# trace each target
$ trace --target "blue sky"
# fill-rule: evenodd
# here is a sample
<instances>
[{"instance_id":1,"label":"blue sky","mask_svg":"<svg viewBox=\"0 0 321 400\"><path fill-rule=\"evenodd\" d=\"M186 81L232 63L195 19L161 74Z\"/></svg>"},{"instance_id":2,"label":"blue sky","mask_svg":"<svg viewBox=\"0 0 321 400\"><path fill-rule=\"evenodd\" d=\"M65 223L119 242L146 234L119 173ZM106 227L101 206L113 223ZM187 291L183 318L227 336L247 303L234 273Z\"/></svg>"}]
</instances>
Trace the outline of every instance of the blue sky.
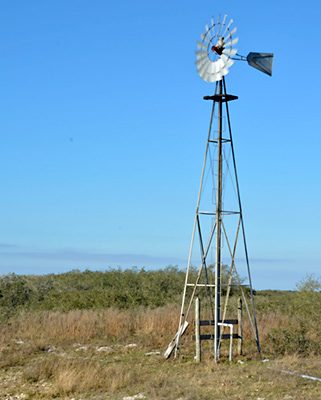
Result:
<instances>
[{"instance_id":1,"label":"blue sky","mask_svg":"<svg viewBox=\"0 0 321 400\"><path fill-rule=\"evenodd\" d=\"M320 29L321 8L318 1L266 2L234 0L220 5L212 1L126 1L118 2L77 0L46 2L2 1L0 16L0 133L1 137L0 178L1 185L0 212L0 273L14 272L18 274L60 272L76 268L105 269L110 266L160 268L172 264L185 268L189 249L210 114L210 104L201 99L214 91L214 85L201 80L196 71L195 58L196 43L206 24L220 13L234 19L239 39L238 52L246 56L250 51L275 52L273 76L269 77L241 62L234 64L226 78L227 91L240 97L230 108L236 157L253 282L255 288L293 289L296 283L308 273L320 274L321 247L320 164Z\"/></svg>"}]
</instances>

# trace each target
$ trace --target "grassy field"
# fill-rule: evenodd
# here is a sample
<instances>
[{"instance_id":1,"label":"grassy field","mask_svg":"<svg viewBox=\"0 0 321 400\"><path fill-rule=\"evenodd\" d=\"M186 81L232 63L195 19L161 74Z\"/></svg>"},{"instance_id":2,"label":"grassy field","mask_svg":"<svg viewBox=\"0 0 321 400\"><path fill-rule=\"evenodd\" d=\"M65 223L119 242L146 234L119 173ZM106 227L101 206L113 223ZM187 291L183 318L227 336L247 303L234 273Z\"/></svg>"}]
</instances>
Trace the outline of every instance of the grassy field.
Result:
<instances>
[{"instance_id":1,"label":"grassy field","mask_svg":"<svg viewBox=\"0 0 321 400\"><path fill-rule=\"evenodd\" d=\"M179 312L179 306L176 302L159 306L114 307L90 309L48 310L36 310L22 303L14 308L17 312L10 312L6 306L0 324L0 399L7 399L130 399L256 399L321 399L321 381L300 377L304 375L321 378L321 348L320 344L321 322L320 291L308 287L308 278L298 292L262 291L255 296L261 345L264 359L270 359L264 363L259 358L249 327L248 321L244 321L244 356L239 356L234 352L232 362L228 362L227 342L222 347L222 357L216 365L213 360L213 352L208 341L202 344L203 358L199 365L194 361L195 345L191 338L193 331L192 322L182 340L180 356L177 360L163 358L163 353L177 329Z\"/></svg>"}]
</instances>

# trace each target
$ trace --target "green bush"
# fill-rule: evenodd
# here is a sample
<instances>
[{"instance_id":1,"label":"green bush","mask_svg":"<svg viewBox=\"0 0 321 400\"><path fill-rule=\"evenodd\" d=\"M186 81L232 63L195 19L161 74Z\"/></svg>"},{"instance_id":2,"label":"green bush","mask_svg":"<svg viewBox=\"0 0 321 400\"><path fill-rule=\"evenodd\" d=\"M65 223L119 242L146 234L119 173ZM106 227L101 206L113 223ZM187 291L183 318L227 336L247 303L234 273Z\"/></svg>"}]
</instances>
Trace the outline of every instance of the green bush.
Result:
<instances>
[{"instance_id":1,"label":"green bush","mask_svg":"<svg viewBox=\"0 0 321 400\"><path fill-rule=\"evenodd\" d=\"M129 308L141 306L152 307L158 307L170 303L174 303L180 300L184 285L185 271L180 271L176 266L169 266L164 269L150 271L134 268L122 270L118 269L110 269L106 271L85 271L73 270L64 274L37 276L33 275L25 276L18 276L14 274L10 274L0 277L0 310L3 314L11 314L21 309L38 310L52 310L67 311L75 309L99 309L108 307Z\"/></svg>"},{"instance_id":2,"label":"green bush","mask_svg":"<svg viewBox=\"0 0 321 400\"><path fill-rule=\"evenodd\" d=\"M268 335L268 340L272 353L276 354L291 354L296 353L302 355L308 355L312 353L317 354L321 354L321 344L320 340L321 332L321 279L312 274L307 274L305 278L296 285L298 291L294 292L288 298L286 303L283 296L283 305L277 309L292 316L293 322L292 326L285 329L277 328L270 331ZM274 302L274 307L278 303Z\"/></svg>"},{"instance_id":3,"label":"green bush","mask_svg":"<svg viewBox=\"0 0 321 400\"><path fill-rule=\"evenodd\" d=\"M317 277L313 274L307 274L305 278L296 285L298 290L297 295L294 302L294 310L296 314L300 316L303 321L308 319L310 321L315 323L319 328L321 324L321 278Z\"/></svg>"},{"instance_id":4,"label":"green bush","mask_svg":"<svg viewBox=\"0 0 321 400\"><path fill-rule=\"evenodd\" d=\"M175 266L169 266L164 269L152 270L139 269L135 267L128 269L109 269L105 271L75 270L57 275L51 274L39 276L33 275L18 276L14 274L3 275L0 279L0 313L5 314L11 314L23 308L33 311L48 310L67 311L77 309L100 309L110 307L114 307L122 309L142 306L147 307L160 307L170 303L177 303L181 301L185 278L185 271L180 270ZM196 267L190 267L189 282L195 282L198 271ZM222 267L222 282L227 283L227 266ZM213 281L214 271L213 266L208 266L209 280ZM192 287L188 287L188 293L192 292ZM231 284L235 283L234 276Z\"/></svg>"},{"instance_id":5,"label":"green bush","mask_svg":"<svg viewBox=\"0 0 321 400\"><path fill-rule=\"evenodd\" d=\"M267 338L271 353L275 355L296 354L306 356L312 353L318 353L320 349L320 346L318 342L315 342L308 338L308 330L304 327L298 329L290 328L284 329L278 328L272 329L269 333Z\"/></svg>"},{"instance_id":6,"label":"green bush","mask_svg":"<svg viewBox=\"0 0 321 400\"><path fill-rule=\"evenodd\" d=\"M13 274L3 275L0 278L0 315L10 315L22 307L28 307L30 299L32 295L32 290L29 286L25 278L21 276L18 276L12 273Z\"/></svg>"}]
</instances>

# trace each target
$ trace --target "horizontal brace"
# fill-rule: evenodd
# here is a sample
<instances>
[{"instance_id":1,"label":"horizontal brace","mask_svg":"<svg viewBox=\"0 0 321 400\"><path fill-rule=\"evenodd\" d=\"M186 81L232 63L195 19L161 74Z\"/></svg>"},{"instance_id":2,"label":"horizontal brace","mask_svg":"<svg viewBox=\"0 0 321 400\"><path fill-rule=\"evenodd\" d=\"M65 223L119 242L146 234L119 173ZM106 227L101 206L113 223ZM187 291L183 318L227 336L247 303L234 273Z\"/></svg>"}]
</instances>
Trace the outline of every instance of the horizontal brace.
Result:
<instances>
[{"instance_id":1,"label":"horizontal brace","mask_svg":"<svg viewBox=\"0 0 321 400\"><path fill-rule=\"evenodd\" d=\"M196 284L196 286L199 287L215 287L215 284ZM187 283L186 286L189 286L194 287L195 285L195 284Z\"/></svg>"},{"instance_id":2,"label":"horizontal brace","mask_svg":"<svg viewBox=\"0 0 321 400\"><path fill-rule=\"evenodd\" d=\"M214 340L215 335L209 334L207 335L200 335L200 339L203 340ZM230 339L230 336L232 335L227 334L223 334L221 338L224 339ZM233 334L233 339L239 339L242 337L237 334ZM192 340L195 340L195 335L192 335Z\"/></svg>"},{"instance_id":3,"label":"horizontal brace","mask_svg":"<svg viewBox=\"0 0 321 400\"><path fill-rule=\"evenodd\" d=\"M221 215L233 215L240 214L240 212L236 211L223 211L225 210L221 211ZM216 215L216 212L214 211L198 211L197 214L206 215Z\"/></svg>"},{"instance_id":4,"label":"horizontal brace","mask_svg":"<svg viewBox=\"0 0 321 400\"><path fill-rule=\"evenodd\" d=\"M222 286L227 287L248 287L251 285L247 284L243 285L237 284L222 284L219 286L224 287Z\"/></svg>"},{"instance_id":5,"label":"horizontal brace","mask_svg":"<svg viewBox=\"0 0 321 400\"><path fill-rule=\"evenodd\" d=\"M208 142L214 143L218 143L218 139L208 139ZM221 142L222 143L232 142L231 141L231 139L223 139L222 137Z\"/></svg>"},{"instance_id":6,"label":"horizontal brace","mask_svg":"<svg viewBox=\"0 0 321 400\"><path fill-rule=\"evenodd\" d=\"M201 320L200 322L200 326L209 326L209 325L213 326L215 325L215 321L214 320L208 321L210 320ZM238 325L238 320L236 319L225 319L224 322L225 324L229 324ZM224 321L220 320L219 323L221 323Z\"/></svg>"}]
</instances>

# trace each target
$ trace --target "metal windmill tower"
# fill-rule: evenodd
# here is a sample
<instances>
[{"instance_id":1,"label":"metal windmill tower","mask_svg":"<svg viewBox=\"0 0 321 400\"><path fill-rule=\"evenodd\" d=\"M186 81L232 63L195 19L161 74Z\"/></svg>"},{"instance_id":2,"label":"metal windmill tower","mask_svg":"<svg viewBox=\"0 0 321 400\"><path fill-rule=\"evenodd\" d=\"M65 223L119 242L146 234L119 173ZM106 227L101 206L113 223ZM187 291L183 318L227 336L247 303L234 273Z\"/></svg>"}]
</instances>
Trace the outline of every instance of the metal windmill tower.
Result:
<instances>
[{"instance_id":1,"label":"metal windmill tower","mask_svg":"<svg viewBox=\"0 0 321 400\"><path fill-rule=\"evenodd\" d=\"M221 340L225 337L223 333L227 320L228 303L231 291L236 286L242 296L260 357L261 352L255 310L249 261L239 187L232 136L229 108L229 102L238 98L226 92L225 76L235 60L246 61L255 68L271 76L272 72L273 54L267 53L249 53L247 57L239 55L234 47L239 40L235 36L236 28L231 28L233 20L228 23L226 14L221 22L219 15L216 23L212 17L210 28L207 24L201 36L202 41L197 41L196 61L197 71L202 79L215 84L215 94L203 98L213 102L195 217L185 281L178 330L164 355L167 359L174 349L176 358L178 356L181 339L188 325L188 320L195 295L202 291L207 304L208 325L214 328L211 337L214 342L214 356L216 362L220 355ZM191 265L195 250L194 246L197 236L199 244L198 256L200 260L200 266L196 270ZM239 264L242 264L246 275L246 285L239 273ZM224 289L224 307L222 307L222 289ZM243 264L239 255L240 246L242 250Z\"/></svg>"}]
</instances>

